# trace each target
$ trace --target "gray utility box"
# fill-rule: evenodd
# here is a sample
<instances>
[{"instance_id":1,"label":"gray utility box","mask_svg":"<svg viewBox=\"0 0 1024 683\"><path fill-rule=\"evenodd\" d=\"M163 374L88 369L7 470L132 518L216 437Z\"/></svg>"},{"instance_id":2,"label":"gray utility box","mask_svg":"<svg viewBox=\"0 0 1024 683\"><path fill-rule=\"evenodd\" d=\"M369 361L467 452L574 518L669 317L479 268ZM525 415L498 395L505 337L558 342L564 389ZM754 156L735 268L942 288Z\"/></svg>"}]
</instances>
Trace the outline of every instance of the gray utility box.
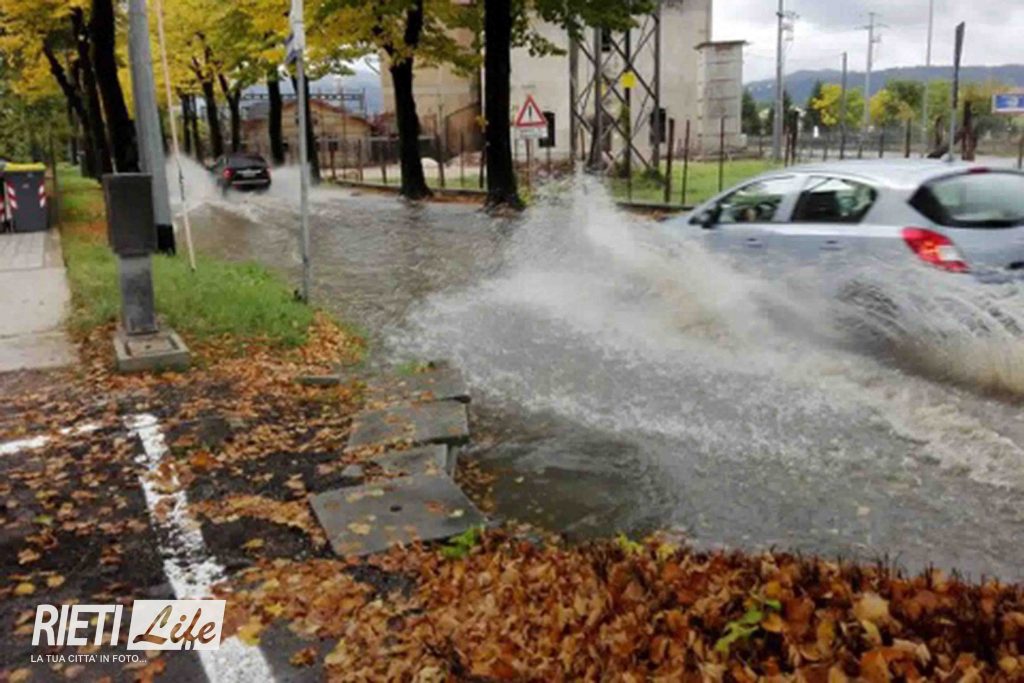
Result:
<instances>
[{"instance_id":1,"label":"gray utility box","mask_svg":"<svg viewBox=\"0 0 1024 683\"><path fill-rule=\"evenodd\" d=\"M150 175L138 173L124 173L103 175L103 185L106 201L109 245L114 252L122 257L143 256L151 254L155 251L157 243Z\"/></svg>"}]
</instances>

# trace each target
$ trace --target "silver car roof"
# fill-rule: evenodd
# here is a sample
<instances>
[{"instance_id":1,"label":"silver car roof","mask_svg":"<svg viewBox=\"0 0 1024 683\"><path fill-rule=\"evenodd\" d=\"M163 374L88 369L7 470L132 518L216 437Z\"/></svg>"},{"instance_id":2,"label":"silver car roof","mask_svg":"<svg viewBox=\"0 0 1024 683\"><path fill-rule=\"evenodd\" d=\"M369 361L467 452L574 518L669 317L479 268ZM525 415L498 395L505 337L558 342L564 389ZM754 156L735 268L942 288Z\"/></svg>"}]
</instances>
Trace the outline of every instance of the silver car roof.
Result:
<instances>
[{"instance_id":1,"label":"silver car roof","mask_svg":"<svg viewBox=\"0 0 1024 683\"><path fill-rule=\"evenodd\" d=\"M901 160L847 160L828 163L805 164L775 171L774 174L789 172L794 173L840 175L851 177L859 177L877 184L895 188L914 189L935 178L976 169L987 169L1016 172L1016 170L999 166L990 166L984 163L951 162L929 159L905 159Z\"/></svg>"}]
</instances>

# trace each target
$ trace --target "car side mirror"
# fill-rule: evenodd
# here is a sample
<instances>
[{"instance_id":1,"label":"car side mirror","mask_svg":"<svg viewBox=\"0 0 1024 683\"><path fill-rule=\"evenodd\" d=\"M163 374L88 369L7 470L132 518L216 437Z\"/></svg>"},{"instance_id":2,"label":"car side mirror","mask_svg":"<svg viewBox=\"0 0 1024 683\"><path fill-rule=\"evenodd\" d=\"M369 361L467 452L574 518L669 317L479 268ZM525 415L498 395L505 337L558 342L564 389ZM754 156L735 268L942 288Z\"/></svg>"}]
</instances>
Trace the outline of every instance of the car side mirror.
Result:
<instances>
[{"instance_id":1,"label":"car side mirror","mask_svg":"<svg viewBox=\"0 0 1024 683\"><path fill-rule=\"evenodd\" d=\"M699 225L704 229L714 229L718 218L716 209L711 208L703 211L695 217L694 222Z\"/></svg>"}]
</instances>

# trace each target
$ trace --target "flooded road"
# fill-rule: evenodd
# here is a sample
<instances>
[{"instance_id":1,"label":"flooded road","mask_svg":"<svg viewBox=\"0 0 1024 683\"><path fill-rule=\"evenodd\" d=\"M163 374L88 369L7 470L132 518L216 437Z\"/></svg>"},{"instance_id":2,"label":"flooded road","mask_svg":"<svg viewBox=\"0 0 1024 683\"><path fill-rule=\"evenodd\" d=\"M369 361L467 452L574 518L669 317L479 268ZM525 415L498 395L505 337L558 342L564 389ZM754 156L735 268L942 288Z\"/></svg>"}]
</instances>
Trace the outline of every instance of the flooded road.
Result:
<instances>
[{"instance_id":1,"label":"flooded road","mask_svg":"<svg viewBox=\"0 0 1024 683\"><path fill-rule=\"evenodd\" d=\"M474 390L475 456L499 477L495 491L497 512L580 536L672 527L703 545L783 548L870 559L886 555L914 569L927 563L1014 580L1024 578L1024 508L1024 422L1014 388L1024 397L1024 343L1008 339L927 351L956 369L957 385L902 363L853 350L840 340L815 301L774 285L747 279L695 247L673 239L656 223L618 213L598 187L566 184L520 218L493 220L471 206L452 204L409 205L396 199L328 188L313 191L312 220L315 301L376 336L379 361L447 358L464 370ZM218 195L198 171L190 174L196 243L208 252L267 263L299 282L297 184L287 169L275 173L275 189L267 195ZM991 385L994 372L1008 395L989 399L977 387ZM787 325L764 313L765 300L785 309Z\"/></svg>"}]
</instances>

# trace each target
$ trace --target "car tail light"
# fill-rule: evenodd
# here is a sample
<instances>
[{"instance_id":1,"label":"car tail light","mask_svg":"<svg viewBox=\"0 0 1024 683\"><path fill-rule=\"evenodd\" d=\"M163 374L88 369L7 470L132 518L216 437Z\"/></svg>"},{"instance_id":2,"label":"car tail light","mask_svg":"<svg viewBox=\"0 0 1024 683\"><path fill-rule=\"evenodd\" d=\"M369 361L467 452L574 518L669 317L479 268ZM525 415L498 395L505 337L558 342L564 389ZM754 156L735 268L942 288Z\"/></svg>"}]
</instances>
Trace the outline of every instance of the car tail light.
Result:
<instances>
[{"instance_id":1,"label":"car tail light","mask_svg":"<svg viewBox=\"0 0 1024 683\"><path fill-rule=\"evenodd\" d=\"M233 169L229 168L225 168L223 172L223 177L226 179L230 179L232 178L234 173Z\"/></svg>"},{"instance_id":2,"label":"car tail light","mask_svg":"<svg viewBox=\"0 0 1024 683\"><path fill-rule=\"evenodd\" d=\"M902 237L909 247L920 259L929 264L953 272L968 272L968 267L956 246L946 236L930 230L922 228L909 227L902 230Z\"/></svg>"}]
</instances>

